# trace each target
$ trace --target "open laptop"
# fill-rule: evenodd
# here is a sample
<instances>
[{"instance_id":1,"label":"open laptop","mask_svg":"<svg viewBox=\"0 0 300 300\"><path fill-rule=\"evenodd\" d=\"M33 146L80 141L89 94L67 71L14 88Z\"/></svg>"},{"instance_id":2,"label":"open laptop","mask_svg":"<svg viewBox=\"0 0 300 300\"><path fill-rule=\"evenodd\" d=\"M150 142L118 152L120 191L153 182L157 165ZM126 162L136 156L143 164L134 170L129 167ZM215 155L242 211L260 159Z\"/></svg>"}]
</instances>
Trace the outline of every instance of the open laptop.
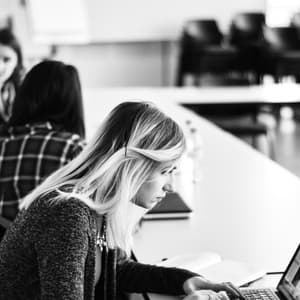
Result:
<instances>
[{"instance_id":1,"label":"open laptop","mask_svg":"<svg viewBox=\"0 0 300 300\"><path fill-rule=\"evenodd\" d=\"M271 289L264 289L266 288L261 289L241 288L240 290L246 300L254 300L259 299L266 300L270 299L275 300L300 300L300 243L298 247L286 269L275 290Z\"/></svg>"}]
</instances>

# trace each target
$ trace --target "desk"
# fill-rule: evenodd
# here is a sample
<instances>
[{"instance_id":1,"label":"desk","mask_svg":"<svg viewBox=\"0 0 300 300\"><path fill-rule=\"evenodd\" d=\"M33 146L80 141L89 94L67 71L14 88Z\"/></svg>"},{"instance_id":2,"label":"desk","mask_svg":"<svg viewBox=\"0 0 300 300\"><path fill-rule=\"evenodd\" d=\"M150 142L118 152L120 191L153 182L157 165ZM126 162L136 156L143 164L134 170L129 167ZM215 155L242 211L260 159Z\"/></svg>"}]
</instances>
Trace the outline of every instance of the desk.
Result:
<instances>
[{"instance_id":1,"label":"desk","mask_svg":"<svg viewBox=\"0 0 300 300\"><path fill-rule=\"evenodd\" d=\"M300 241L300 220L299 216L300 208L300 180L288 171L230 135L220 130L208 122L176 107L178 116L183 119L190 118L199 131L203 139L202 180L195 187L194 214L189 220L173 221L145 221L135 240L135 253L141 261L154 263L162 259L189 252L206 251L218 252L221 256L259 265L268 271L283 271ZM171 112L175 115L175 109Z\"/></svg>"},{"instance_id":2,"label":"desk","mask_svg":"<svg viewBox=\"0 0 300 300\"><path fill-rule=\"evenodd\" d=\"M211 87L139 87L105 88L94 90L94 92L100 93L103 97L108 96L109 98L113 97L117 97L125 99L143 99L149 101L169 101L182 104L257 104L262 105L266 104L279 105L287 105L300 104L300 84L288 83L283 84L270 84L262 86L245 86ZM93 90L88 91L92 92Z\"/></svg>"},{"instance_id":3,"label":"desk","mask_svg":"<svg viewBox=\"0 0 300 300\"><path fill-rule=\"evenodd\" d=\"M288 84L273 84L262 86L221 87L205 87L201 88L193 87L131 87L109 88L104 88L84 90L84 100L86 108L91 108L88 113L86 110L87 130L88 137L99 124L100 117L104 117L111 107L108 102L115 103L128 100L139 100L150 101L159 103L163 102L167 103L188 104L203 104L207 105L230 104L244 104L257 106L269 104L273 106L292 105L300 104L300 84L286 83ZM94 107L99 109L93 109Z\"/></svg>"},{"instance_id":4,"label":"desk","mask_svg":"<svg viewBox=\"0 0 300 300\"><path fill-rule=\"evenodd\" d=\"M268 271L283 271L300 241L300 220L299 216L300 208L300 180L288 171L239 140L189 111L172 103L172 99L164 98L159 93L151 99L146 97L146 92L138 95L128 90L107 90L87 91L84 94L88 133L94 130L109 110L122 100L131 99L140 99L153 100L164 110L180 123L185 124L186 120L190 120L198 128L203 140L202 180L190 189L193 194L194 215L189 220L165 221L145 221L135 239L134 251L137 257L141 262L154 263L162 259L185 253L203 251L214 251L226 258L244 261L255 265L259 265Z\"/></svg>"}]
</instances>

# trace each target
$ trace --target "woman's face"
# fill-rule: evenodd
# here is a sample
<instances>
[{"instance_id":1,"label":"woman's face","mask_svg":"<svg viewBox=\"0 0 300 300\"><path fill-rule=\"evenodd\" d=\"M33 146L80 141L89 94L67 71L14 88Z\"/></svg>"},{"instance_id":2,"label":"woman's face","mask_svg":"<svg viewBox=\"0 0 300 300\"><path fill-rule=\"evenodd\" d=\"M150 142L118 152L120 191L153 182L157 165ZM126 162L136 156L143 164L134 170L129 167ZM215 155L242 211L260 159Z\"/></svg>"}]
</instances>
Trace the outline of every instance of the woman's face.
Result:
<instances>
[{"instance_id":1,"label":"woman's face","mask_svg":"<svg viewBox=\"0 0 300 300\"><path fill-rule=\"evenodd\" d=\"M12 74L17 65L18 61L18 58L16 53L11 47L0 44L0 83L3 84Z\"/></svg>"},{"instance_id":2,"label":"woman's face","mask_svg":"<svg viewBox=\"0 0 300 300\"><path fill-rule=\"evenodd\" d=\"M177 162L168 162L170 163L165 163L160 166L157 170L155 170L148 180L143 184L137 194L136 199L136 204L142 207L149 209L153 207L165 197L167 192L173 192L175 187L174 186L174 175L177 168Z\"/></svg>"}]
</instances>

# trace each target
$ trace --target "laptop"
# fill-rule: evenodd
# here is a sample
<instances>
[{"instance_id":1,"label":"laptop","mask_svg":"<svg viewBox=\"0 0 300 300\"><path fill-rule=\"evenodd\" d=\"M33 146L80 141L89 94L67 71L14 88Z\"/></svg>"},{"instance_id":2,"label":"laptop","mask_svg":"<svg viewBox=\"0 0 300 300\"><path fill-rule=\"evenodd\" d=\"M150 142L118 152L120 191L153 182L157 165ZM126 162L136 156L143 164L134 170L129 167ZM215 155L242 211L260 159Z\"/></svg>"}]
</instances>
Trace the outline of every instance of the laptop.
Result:
<instances>
[{"instance_id":1,"label":"laptop","mask_svg":"<svg viewBox=\"0 0 300 300\"><path fill-rule=\"evenodd\" d=\"M246 300L254 300L258 299L266 300L270 299L271 300L300 300L300 243L280 280L275 290L273 289L264 288L260 289L243 288L239 289Z\"/></svg>"}]
</instances>

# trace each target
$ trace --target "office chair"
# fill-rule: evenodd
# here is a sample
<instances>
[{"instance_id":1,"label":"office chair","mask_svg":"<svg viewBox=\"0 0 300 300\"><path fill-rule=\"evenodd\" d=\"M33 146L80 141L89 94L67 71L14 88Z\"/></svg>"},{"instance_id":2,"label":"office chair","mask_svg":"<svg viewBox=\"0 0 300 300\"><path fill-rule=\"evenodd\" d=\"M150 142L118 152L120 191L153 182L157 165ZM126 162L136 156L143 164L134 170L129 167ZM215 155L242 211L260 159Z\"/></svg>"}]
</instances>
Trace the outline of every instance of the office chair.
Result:
<instances>
[{"instance_id":1,"label":"office chair","mask_svg":"<svg viewBox=\"0 0 300 300\"><path fill-rule=\"evenodd\" d=\"M264 47L261 58L260 71L263 74L269 74L273 76L275 82L280 82L284 76L292 76L295 78L296 82L300 82L300 39L298 35L297 29L294 27L264 27Z\"/></svg>"},{"instance_id":2,"label":"office chair","mask_svg":"<svg viewBox=\"0 0 300 300\"><path fill-rule=\"evenodd\" d=\"M239 55L237 49L231 47L227 47L223 45L224 38L218 27L217 22L211 18L207 20L192 20L187 22L184 26L181 42L181 51L179 59L179 64L177 82L178 87L185 85L184 76L191 73L195 78L193 84L199 85L201 75L206 74L223 75L214 82L212 80L209 85L247 85L251 83L243 78L233 78L228 75L237 70L236 68ZM266 125L259 123L257 119L257 108L253 106L247 106L243 105L238 107L225 105L199 105L188 104L183 105L215 123L223 129L241 138L246 138L250 137L251 143L255 148L259 148L257 141L261 135L265 136L269 142L269 131ZM271 141L269 149L273 149Z\"/></svg>"},{"instance_id":3,"label":"office chair","mask_svg":"<svg viewBox=\"0 0 300 300\"><path fill-rule=\"evenodd\" d=\"M262 79L259 75L258 68L259 63L260 52L262 48L263 40L263 28L265 25L265 14L260 12L250 12L246 13L239 13L234 16L231 22L229 30L228 43L233 46L239 49L239 54L240 54L238 62L239 63L238 68L240 72L245 73L251 75L254 79L254 83L260 83Z\"/></svg>"},{"instance_id":4,"label":"office chair","mask_svg":"<svg viewBox=\"0 0 300 300\"><path fill-rule=\"evenodd\" d=\"M231 47L227 47L223 45L223 35L220 30L217 23L214 19L203 19L199 20L193 20L187 21L184 25L183 31L180 43L180 52L178 64L178 70L176 84L178 86L183 86L184 84L185 75L189 74L193 76L194 83L199 84L199 77L204 74L227 74L235 67L235 63L237 56L237 50Z\"/></svg>"},{"instance_id":5,"label":"office chair","mask_svg":"<svg viewBox=\"0 0 300 300\"><path fill-rule=\"evenodd\" d=\"M229 35L230 43L241 46L248 45L256 44L261 42L262 38L263 28L265 24L265 14L258 12L254 13L248 12L250 13L239 13L234 16L231 22Z\"/></svg>"},{"instance_id":6,"label":"office chair","mask_svg":"<svg viewBox=\"0 0 300 300\"><path fill-rule=\"evenodd\" d=\"M195 104L183 104L183 106L191 110L212 122L222 129L230 133L243 140L249 141L252 146L257 150L261 150L260 139L262 136L265 140L268 147L267 153L269 157L275 160L275 156L274 137L272 132L267 125L262 123L258 120L259 106L243 104L203 104L199 105Z\"/></svg>"}]
</instances>

